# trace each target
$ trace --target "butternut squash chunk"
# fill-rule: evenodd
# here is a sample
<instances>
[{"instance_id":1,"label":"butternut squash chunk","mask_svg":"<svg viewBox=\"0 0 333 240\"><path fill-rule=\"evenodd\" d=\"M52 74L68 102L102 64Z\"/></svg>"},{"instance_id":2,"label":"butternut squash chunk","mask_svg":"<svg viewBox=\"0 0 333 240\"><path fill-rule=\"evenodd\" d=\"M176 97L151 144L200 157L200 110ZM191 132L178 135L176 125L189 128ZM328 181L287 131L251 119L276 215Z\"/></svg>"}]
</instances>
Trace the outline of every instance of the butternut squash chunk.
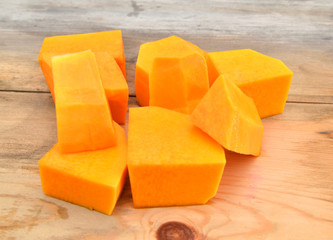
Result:
<instances>
[{"instance_id":1,"label":"butternut squash chunk","mask_svg":"<svg viewBox=\"0 0 333 240\"><path fill-rule=\"evenodd\" d=\"M252 98L258 110L260 117L262 118L278 114L283 112L293 74L280 60L270 57L249 49L245 49L241 50L237 50L217 52L207 53L207 63L209 75L210 85L212 85L219 75L223 75L225 79L232 81L248 96Z\"/></svg>"},{"instance_id":2,"label":"butternut squash chunk","mask_svg":"<svg viewBox=\"0 0 333 240\"><path fill-rule=\"evenodd\" d=\"M158 107L142 107L138 108L130 108L129 118L128 147L128 167L131 185L134 207L149 207L204 204L216 194L225 164L225 157L223 148L215 141L206 134L192 124L188 115Z\"/></svg>"},{"instance_id":3,"label":"butternut squash chunk","mask_svg":"<svg viewBox=\"0 0 333 240\"><path fill-rule=\"evenodd\" d=\"M109 105L113 120L120 124L124 124L126 119L128 100L128 94L129 94L127 82L122 73L114 58L107 52L94 52L95 56L102 83ZM44 60L42 63L44 67L44 73L52 75L52 66L51 62L51 58L58 55L55 53L47 53L42 54ZM52 82L53 85L53 79Z\"/></svg>"},{"instance_id":4,"label":"butternut squash chunk","mask_svg":"<svg viewBox=\"0 0 333 240\"><path fill-rule=\"evenodd\" d=\"M56 100L55 105L56 105L57 127L59 151L63 153L71 153L83 151L102 149L115 145L115 134L111 114L102 84L94 55L90 50L82 52L58 56L52 58L52 63L54 83L54 88Z\"/></svg>"},{"instance_id":5,"label":"butternut squash chunk","mask_svg":"<svg viewBox=\"0 0 333 240\"><path fill-rule=\"evenodd\" d=\"M68 154L64 154L59 151L59 144L57 144L44 156L39 160L39 167L42 186L44 194L69 202L110 215L115 206L125 182L127 173L126 163L127 159L127 146L126 137L123 129L115 123L116 144L114 147L101 150Z\"/></svg>"},{"instance_id":6,"label":"butternut squash chunk","mask_svg":"<svg viewBox=\"0 0 333 240\"><path fill-rule=\"evenodd\" d=\"M45 78L48 86L52 95L54 100L53 81L51 63L51 57L53 56L66 54L84 51L89 49L94 52L108 52L112 56L113 56L120 68L126 80L126 71L124 51L122 38L122 34L120 30L114 30L116 31L111 31L91 33L59 36L48 37L44 39L40 52L38 59ZM104 63L102 59L99 64L108 64Z\"/></svg>"},{"instance_id":7,"label":"butternut squash chunk","mask_svg":"<svg viewBox=\"0 0 333 240\"><path fill-rule=\"evenodd\" d=\"M176 36L172 36L152 42L148 42L141 45L140 48L136 65L135 82L135 89L137 101L140 106L149 106L149 99L150 101L149 92L149 74L152 69L153 62L155 57L174 57L186 53L184 52L195 51L205 58L206 52L195 45Z\"/></svg>"},{"instance_id":8,"label":"butternut squash chunk","mask_svg":"<svg viewBox=\"0 0 333 240\"><path fill-rule=\"evenodd\" d=\"M248 97L231 81L226 79L221 75L214 83L190 116L193 123L213 138L224 147L227 149L238 153L247 154L258 156L260 152L263 134L263 125L260 118L254 103L252 99Z\"/></svg>"},{"instance_id":9,"label":"butternut squash chunk","mask_svg":"<svg viewBox=\"0 0 333 240\"><path fill-rule=\"evenodd\" d=\"M149 77L149 86L150 106L158 106L184 113L190 114L207 91L209 87L208 75L207 70L207 66L204 58L193 50L184 54L177 50L179 54L175 54L175 57L156 57L153 62L152 68Z\"/></svg>"},{"instance_id":10,"label":"butternut squash chunk","mask_svg":"<svg viewBox=\"0 0 333 240\"><path fill-rule=\"evenodd\" d=\"M113 120L120 124L125 124L129 94L127 82L122 73L114 58L107 52L95 52L96 59L102 82L109 104Z\"/></svg>"}]
</instances>

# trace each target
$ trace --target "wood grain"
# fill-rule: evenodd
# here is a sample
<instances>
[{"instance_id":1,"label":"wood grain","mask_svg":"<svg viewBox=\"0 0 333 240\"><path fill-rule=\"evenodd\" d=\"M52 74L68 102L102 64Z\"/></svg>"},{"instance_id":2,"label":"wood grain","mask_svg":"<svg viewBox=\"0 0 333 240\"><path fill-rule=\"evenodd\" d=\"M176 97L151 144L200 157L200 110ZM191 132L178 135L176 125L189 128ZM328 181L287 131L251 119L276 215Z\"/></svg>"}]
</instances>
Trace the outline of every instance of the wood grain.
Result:
<instances>
[{"instance_id":1,"label":"wood grain","mask_svg":"<svg viewBox=\"0 0 333 240\"><path fill-rule=\"evenodd\" d=\"M331 83L333 75L333 39L332 22L333 2L329 1L285 2L278 4L272 4L270 0L253 2L215 1L208 3L197 0L191 2L191 7L185 2L172 1L157 3L149 1L118 1L95 3L88 1L73 3L64 0L55 2L41 1L30 1L16 0L7 5L5 1L0 4L1 12L0 31L4 34L0 35L1 48L0 55L0 90L49 92L42 73L36 60L44 37L63 34L69 34L119 29L123 31L129 88L131 97L135 95L134 80L135 64L140 44L148 41L152 41L175 34L195 43L207 51L219 51L246 48L250 48L280 59L294 72L294 76L288 100L292 102L304 102L333 103L333 88Z\"/></svg>"},{"instance_id":2,"label":"wood grain","mask_svg":"<svg viewBox=\"0 0 333 240\"><path fill-rule=\"evenodd\" d=\"M69 239L99 240L114 239L232 239L271 239L302 239L333 240L333 80L333 2L327 0L311 1L283 1L275 2L267 0L245 1L220 0L204 1L133 1L65 1L16 0L0 2L0 230L0 239ZM134 84L135 64L140 44L175 34L193 42L208 51L214 51L249 48L283 60L294 73L285 113L262 120L265 128L261 156L257 158L227 152L227 165L217 195L205 205L181 207L134 209L128 181L113 214L108 216L69 203L45 196L41 189L38 166L38 160L57 142L54 104L37 61L38 53L44 37L55 35L111 30L120 28L123 32L130 97L129 107L136 107ZM128 125L123 126L127 132Z\"/></svg>"},{"instance_id":3,"label":"wood grain","mask_svg":"<svg viewBox=\"0 0 333 240\"><path fill-rule=\"evenodd\" d=\"M226 169L217 196L206 205L168 208L133 209L129 185L128 182L112 216L107 216L61 201L45 196L41 190L37 161L56 141L56 132L54 106L50 94L0 92L0 110L6 117L1 119L0 132L1 136L0 163L0 210L2 218L0 222L0 231L8 238L28 239L43 233L43 239L114 239L154 239L159 228L166 223L178 222L179 224L169 229L177 234L191 230L196 239L285 239L287 231L289 239L331 239L333 232L333 182L331 157L333 153L333 104L287 104L284 114L263 120L265 129L261 156L257 158L240 155L228 152ZM135 99L130 97L130 107L135 106Z\"/></svg>"}]
</instances>

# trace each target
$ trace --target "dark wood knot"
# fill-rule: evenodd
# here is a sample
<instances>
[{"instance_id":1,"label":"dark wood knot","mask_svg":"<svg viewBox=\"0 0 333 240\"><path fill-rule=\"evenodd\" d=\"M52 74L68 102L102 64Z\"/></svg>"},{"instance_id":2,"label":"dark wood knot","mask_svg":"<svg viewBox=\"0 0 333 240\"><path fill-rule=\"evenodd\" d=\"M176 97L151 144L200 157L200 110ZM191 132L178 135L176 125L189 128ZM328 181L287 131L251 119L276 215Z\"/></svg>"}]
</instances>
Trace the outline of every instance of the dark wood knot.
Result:
<instances>
[{"instance_id":1,"label":"dark wood knot","mask_svg":"<svg viewBox=\"0 0 333 240\"><path fill-rule=\"evenodd\" d=\"M183 223L174 221L170 221L163 224L158 228L157 233L157 239L160 240L194 240L196 236L197 235L195 230L191 227L190 227Z\"/></svg>"},{"instance_id":2,"label":"dark wood knot","mask_svg":"<svg viewBox=\"0 0 333 240\"><path fill-rule=\"evenodd\" d=\"M332 139L333 139L333 131L323 131L319 132L319 134L323 134L328 135L326 136Z\"/></svg>"}]
</instances>

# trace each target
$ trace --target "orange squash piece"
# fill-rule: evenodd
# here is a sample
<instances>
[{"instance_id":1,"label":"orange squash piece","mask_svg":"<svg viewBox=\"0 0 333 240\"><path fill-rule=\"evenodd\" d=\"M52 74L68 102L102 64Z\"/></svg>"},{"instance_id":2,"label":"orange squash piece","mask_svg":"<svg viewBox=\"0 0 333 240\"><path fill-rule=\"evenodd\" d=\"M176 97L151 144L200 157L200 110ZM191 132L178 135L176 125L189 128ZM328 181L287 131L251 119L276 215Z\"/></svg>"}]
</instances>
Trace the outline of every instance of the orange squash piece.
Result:
<instances>
[{"instance_id":1,"label":"orange squash piece","mask_svg":"<svg viewBox=\"0 0 333 240\"><path fill-rule=\"evenodd\" d=\"M125 183L127 172L126 164L127 160L127 143L125 134L123 129L115 123L116 144L114 147L101 150L68 154L64 154L59 151L59 145L57 144L44 156L39 160L39 167L42 186L43 190L46 195L70 202L94 210L110 215L115 207L118 198Z\"/></svg>"},{"instance_id":2,"label":"orange squash piece","mask_svg":"<svg viewBox=\"0 0 333 240\"><path fill-rule=\"evenodd\" d=\"M149 86L150 106L158 106L184 113L190 114L208 90L209 86L207 66L204 58L193 50L191 51L181 51L185 49L182 49L173 48L178 53L173 57L158 57L154 59L151 71L149 77Z\"/></svg>"},{"instance_id":3,"label":"orange squash piece","mask_svg":"<svg viewBox=\"0 0 333 240\"><path fill-rule=\"evenodd\" d=\"M206 57L207 53L206 51L200 48L196 45L191 42L184 40L189 46L197 52L204 57Z\"/></svg>"},{"instance_id":4,"label":"orange squash piece","mask_svg":"<svg viewBox=\"0 0 333 240\"><path fill-rule=\"evenodd\" d=\"M126 86L126 71L124 49L122 37L120 29L115 31L111 31L92 33L69 35L49 37L45 38L42 45L38 58L38 60L53 98L54 100L53 81L51 58L54 56L84 51L89 49L96 54L96 58L100 69L102 82L107 94L107 97L110 101L110 106L115 105L122 97L116 99L114 104L112 101L116 96L119 96L119 87L121 86L123 92L128 91L128 87ZM111 62L110 56L115 59L123 74L124 78L120 78L118 73L115 73L115 68ZM123 123L122 121L117 121L119 115L122 120L122 110L115 109L114 113L116 122ZM98 52L105 52L109 54L98 54ZM118 84L114 83L117 81L121 82ZM126 104L121 101L121 105ZM111 70L106 70L107 68L111 68ZM105 69L104 74L102 69Z\"/></svg>"},{"instance_id":5,"label":"orange squash piece","mask_svg":"<svg viewBox=\"0 0 333 240\"><path fill-rule=\"evenodd\" d=\"M128 167L131 185L134 207L149 207L204 204L216 194L225 164L225 157L223 148L215 141L206 134L192 124L188 115L162 108L149 106L151 107L130 108L129 117L128 148Z\"/></svg>"},{"instance_id":6,"label":"orange squash piece","mask_svg":"<svg viewBox=\"0 0 333 240\"><path fill-rule=\"evenodd\" d=\"M125 124L129 94L127 82L122 73L114 58L107 52L95 52L96 59L102 82L105 92L106 96L108 100L113 120L120 124Z\"/></svg>"},{"instance_id":7,"label":"orange squash piece","mask_svg":"<svg viewBox=\"0 0 333 240\"><path fill-rule=\"evenodd\" d=\"M190 116L193 123L213 138L224 147L229 150L239 153L258 156L260 154L260 150L263 134L263 126L255 105L252 99L248 97L231 81L226 79L221 75L214 83Z\"/></svg>"},{"instance_id":8,"label":"orange squash piece","mask_svg":"<svg viewBox=\"0 0 333 240\"><path fill-rule=\"evenodd\" d=\"M57 129L58 133L58 142L60 152L67 153L101 149L113 146L115 143L115 136L112 118L102 84L94 55L90 50L82 52L58 56L52 58L52 63L54 82L54 88L56 100Z\"/></svg>"},{"instance_id":9,"label":"orange squash piece","mask_svg":"<svg viewBox=\"0 0 333 240\"><path fill-rule=\"evenodd\" d=\"M205 58L206 52L195 45L179 37L175 36L171 36L157 41L152 42L148 42L141 45L140 48L136 65L135 82L135 89L137 101L140 106L149 106L149 99L150 101L149 92L149 74L152 69L154 59L157 57L175 57L179 56L177 51L181 50L181 54L188 52L192 50L198 53Z\"/></svg>"},{"instance_id":10,"label":"orange squash piece","mask_svg":"<svg viewBox=\"0 0 333 240\"><path fill-rule=\"evenodd\" d=\"M114 58L107 52L94 52L103 87L107 98L109 103L110 110L112 114L113 120L120 124L124 124L126 119L127 108L128 102L128 94L129 94L127 82L122 73ZM44 62L48 64L45 65L52 66L51 61L52 57L57 56L57 54L51 53L43 53ZM52 69L51 66L49 74L52 74ZM52 82L53 85L53 79Z\"/></svg>"},{"instance_id":11,"label":"orange squash piece","mask_svg":"<svg viewBox=\"0 0 333 240\"><path fill-rule=\"evenodd\" d=\"M249 49L245 49L239 50L217 52L207 53L207 63L209 75L210 85L212 85L219 75L223 75L225 79L232 81L248 96L253 99L258 110L260 117L262 118L278 114L283 112L293 74L280 60L270 57Z\"/></svg>"}]
</instances>

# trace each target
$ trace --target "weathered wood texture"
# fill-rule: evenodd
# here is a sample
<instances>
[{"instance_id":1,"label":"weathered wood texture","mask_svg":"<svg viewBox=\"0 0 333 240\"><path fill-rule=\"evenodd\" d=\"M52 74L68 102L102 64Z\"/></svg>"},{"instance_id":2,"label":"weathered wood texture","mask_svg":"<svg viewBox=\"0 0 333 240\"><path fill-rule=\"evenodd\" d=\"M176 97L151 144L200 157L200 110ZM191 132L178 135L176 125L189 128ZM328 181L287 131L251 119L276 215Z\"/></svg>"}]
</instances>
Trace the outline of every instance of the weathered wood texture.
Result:
<instances>
[{"instance_id":1,"label":"weathered wood texture","mask_svg":"<svg viewBox=\"0 0 333 240\"><path fill-rule=\"evenodd\" d=\"M329 240L333 239L333 59L333 1L327 1L243 1L97 1L18 1L0 1L0 239L87 239L91 240L118 239L165 239L166 235L173 239L182 239L220 239L308 239ZM167 208L133 209L129 184L127 184L112 216L108 216L74 205L45 196L41 189L37 162L57 141L54 105L37 62L38 52L45 36L109 30L122 28L124 39L130 95L134 96L134 79L135 63L140 44L175 34L193 42L208 51L251 48L282 60L295 72L284 114L262 120L265 128L261 157L256 158L227 153L227 165L217 196L206 205ZM130 106L136 106L135 97L130 97Z\"/></svg>"},{"instance_id":2,"label":"weathered wood texture","mask_svg":"<svg viewBox=\"0 0 333 240\"><path fill-rule=\"evenodd\" d=\"M41 190L37 161L56 141L55 112L51 96L47 93L41 94L1 92L0 111L3 115L1 122L0 157L0 210L1 214L0 229L2 236L24 239L42 235L44 239L153 239L157 230L164 222L179 221L194 229L195 233L203 239L219 239L223 237L227 239L287 239L327 239L332 239L333 203L332 147L333 135L333 104L309 104L291 103L287 104L285 114L263 120L265 130L261 156L257 158L228 153L227 158L228 162L217 196L206 205L170 208L133 209L129 184L125 189L112 216L108 216L45 196ZM135 106L135 99L131 97L130 106Z\"/></svg>"},{"instance_id":3,"label":"weathered wood texture","mask_svg":"<svg viewBox=\"0 0 333 240\"><path fill-rule=\"evenodd\" d=\"M81 1L77 3L65 1L25 1L21 0L8 3L4 1L0 2L0 44L0 90L44 91L48 90L36 60L44 37L62 34L68 34L119 29L123 31L130 94L134 96L134 78L135 64L140 44L147 41L153 41L174 34L178 35L197 44L207 51L216 51L246 48L251 48L282 60L295 72L289 96L289 101L312 102L328 102L333 103L332 71L333 67L333 26L332 21L333 1L281 1L274 3L268 0L262 1L177 1L154 2L148 1L99 1L95 3L88 1Z\"/></svg>"}]
</instances>

